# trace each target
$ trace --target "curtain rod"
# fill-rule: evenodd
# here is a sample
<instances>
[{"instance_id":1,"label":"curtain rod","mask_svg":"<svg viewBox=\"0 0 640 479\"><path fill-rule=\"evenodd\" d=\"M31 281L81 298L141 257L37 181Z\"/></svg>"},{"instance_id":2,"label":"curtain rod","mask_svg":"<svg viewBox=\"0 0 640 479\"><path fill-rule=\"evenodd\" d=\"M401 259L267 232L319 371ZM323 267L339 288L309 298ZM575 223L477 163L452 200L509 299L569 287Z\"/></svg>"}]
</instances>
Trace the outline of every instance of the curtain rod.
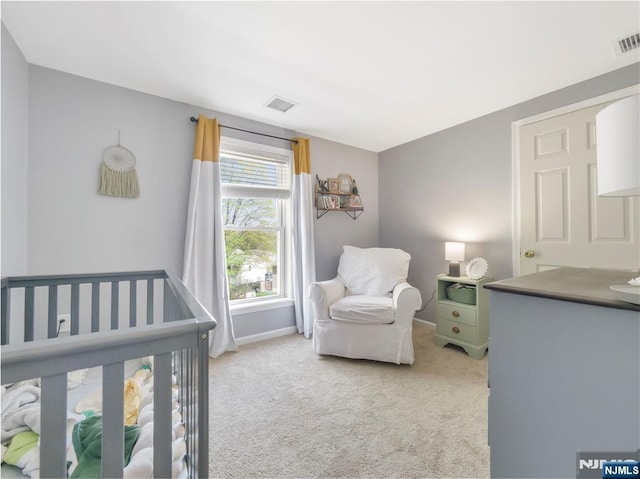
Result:
<instances>
[{"instance_id":1,"label":"curtain rod","mask_svg":"<svg viewBox=\"0 0 640 479\"><path fill-rule=\"evenodd\" d=\"M258 132L248 130L229 126L220 124L220 127L234 130L248 133L268 137L288 141L292 143L298 143L298 141L294 139L285 138ZM198 119L192 116L190 118L190 122L197 123Z\"/></svg>"}]
</instances>

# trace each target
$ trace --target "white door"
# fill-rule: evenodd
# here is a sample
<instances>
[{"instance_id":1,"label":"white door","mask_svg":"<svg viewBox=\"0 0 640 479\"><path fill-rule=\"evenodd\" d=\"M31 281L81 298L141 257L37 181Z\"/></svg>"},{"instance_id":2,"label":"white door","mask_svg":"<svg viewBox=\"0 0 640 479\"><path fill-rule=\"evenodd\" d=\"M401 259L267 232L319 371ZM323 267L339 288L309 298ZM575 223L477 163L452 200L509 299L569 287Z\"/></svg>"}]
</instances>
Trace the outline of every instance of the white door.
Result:
<instances>
[{"instance_id":1,"label":"white door","mask_svg":"<svg viewBox=\"0 0 640 479\"><path fill-rule=\"evenodd\" d=\"M638 198L598 198L596 180L595 116L606 103L519 127L520 144L520 274L528 274L560 266L590 267L631 270L640 268L640 204Z\"/></svg>"}]
</instances>

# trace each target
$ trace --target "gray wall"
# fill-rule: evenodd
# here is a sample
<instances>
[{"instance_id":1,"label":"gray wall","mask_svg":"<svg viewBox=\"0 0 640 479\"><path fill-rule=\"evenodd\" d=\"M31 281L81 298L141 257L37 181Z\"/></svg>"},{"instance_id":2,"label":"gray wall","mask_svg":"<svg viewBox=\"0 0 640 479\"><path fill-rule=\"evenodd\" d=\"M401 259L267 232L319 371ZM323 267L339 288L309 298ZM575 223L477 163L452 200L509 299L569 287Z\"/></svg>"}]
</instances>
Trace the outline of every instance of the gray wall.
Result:
<instances>
[{"instance_id":1,"label":"gray wall","mask_svg":"<svg viewBox=\"0 0 640 479\"><path fill-rule=\"evenodd\" d=\"M4 25L1 23L1 95L2 99L1 128L1 245L0 276L22 275L27 272L27 199L28 153L27 130L28 108L28 65L24 57Z\"/></svg>"},{"instance_id":2,"label":"gray wall","mask_svg":"<svg viewBox=\"0 0 640 479\"><path fill-rule=\"evenodd\" d=\"M512 122L626 87L640 82L640 63L632 65L436 133L379 153L380 203L380 246L405 248L412 256L409 281L421 290L424 301L430 297L436 286L435 276L448 270L444 259L444 242L454 240L467 242L466 260L481 256L488 261L491 275L499 279L512 276L512 227L511 126ZM418 317L432 321L436 318L433 302Z\"/></svg>"},{"instance_id":3,"label":"gray wall","mask_svg":"<svg viewBox=\"0 0 640 479\"><path fill-rule=\"evenodd\" d=\"M355 179L364 208L363 213L355 220L343 212L329 212L321 218L315 218L314 235L316 255L316 275L318 280L327 280L336 276L339 257L342 251L342 245L351 245L361 247L378 246L378 157L377 153L352 147L322 139L311 137L310 142L312 173L322 179L335 178L341 173L349 174Z\"/></svg>"},{"instance_id":4,"label":"gray wall","mask_svg":"<svg viewBox=\"0 0 640 479\"><path fill-rule=\"evenodd\" d=\"M166 269L181 277L186 216L195 127L188 117L201 113L218 118L222 123L291 138L293 132L41 67L30 64L29 103L29 153L28 274L52 274L155 269ZM141 195L137 200L101 196L96 193L101 154L104 148L118 142L118 130L121 130L121 144L136 154ZM254 334L295 324L292 307L271 311L263 316L235 314L234 323L240 334L244 330ZM282 147L290 147L287 142L226 130L223 134Z\"/></svg>"}]
</instances>

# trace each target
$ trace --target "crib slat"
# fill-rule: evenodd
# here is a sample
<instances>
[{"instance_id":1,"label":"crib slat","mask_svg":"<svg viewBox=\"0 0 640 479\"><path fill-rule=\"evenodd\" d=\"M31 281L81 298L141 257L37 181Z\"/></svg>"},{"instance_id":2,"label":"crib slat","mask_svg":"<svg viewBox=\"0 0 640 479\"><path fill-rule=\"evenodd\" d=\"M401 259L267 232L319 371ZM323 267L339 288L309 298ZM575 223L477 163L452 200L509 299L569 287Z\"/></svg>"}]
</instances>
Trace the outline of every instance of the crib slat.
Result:
<instances>
[{"instance_id":1,"label":"crib slat","mask_svg":"<svg viewBox=\"0 0 640 479\"><path fill-rule=\"evenodd\" d=\"M100 283L92 282L91 307L91 332L98 332L100 328L99 320L100 321L99 315L100 299Z\"/></svg>"},{"instance_id":2,"label":"crib slat","mask_svg":"<svg viewBox=\"0 0 640 479\"><path fill-rule=\"evenodd\" d=\"M188 434L190 431L190 412L192 408L188 401L187 390L186 386L188 381L188 377L186 372L187 362L187 355L192 350L188 349L184 349L180 351L174 352L174 359L177 355L179 359L179 374L177 380L180 395L179 398L183 422L186 426L186 435L185 439L188 439ZM190 440L186 440L186 453L188 458L193 458L193 454Z\"/></svg>"},{"instance_id":3,"label":"crib slat","mask_svg":"<svg viewBox=\"0 0 640 479\"><path fill-rule=\"evenodd\" d=\"M154 356L154 444L154 477L171 477L172 465L171 436L172 427L171 412L171 390L172 386L171 375L171 353L162 353Z\"/></svg>"},{"instance_id":4,"label":"crib slat","mask_svg":"<svg viewBox=\"0 0 640 479\"><path fill-rule=\"evenodd\" d=\"M171 303L172 296L170 288L166 284L168 280L165 278L163 285L163 322L167 322L171 320L174 316L172 314L172 301Z\"/></svg>"},{"instance_id":5,"label":"crib slat","mask_svg":"<svg viewBox=\"0 0 640 479\"><path fill-rule=\"evenodd\" d=\"M149 325L153 324L154 302L154 282L152 278L147 281L147 324Z\"/></svg>"},{"instance_id":6,"label":"crib slat","mask_svg":"<svg viewBox=\"0 0 640 479\"><path fill-rule=\"evenodd\" d=\"M191 349L181 351L181 375L178 382L179 382L181 390L181 405L187 405L183 407L184 421L188 428L190 428L191 414L192 407L191 407L189 390L191 390L187 386L190 381L188 370L188 356L191 352ZM191 441L187 441L187 446L189 452L191 448Z\"/></svg>"},{"instance_id":7,"label":"crib slat","mask_svg":"<svg viewBox=\"0 0 640 479\"><path fill-rule=\"evenodd\" d=\"M79 335L79 284L72 284L71 287L70 312L70 335Z\"/></svg>"},{"instance_id":8,"label":"crib slat","mask_svg":"<svg viewBox=\"0 0 640 479\"><path fill-rule=\"evenodd\" d=\"M57 316L58 294L58 289L57 285L53 285L48 287L48 338L53 338L57 336L57 329L58 325Z\"/></svg>"},{"instance_id":9,"label":"crib slat","mask_svg":"<svg viewBox=\"0 0 640 479\"><path fill-rule=\"evenodd\" d=\"M10 316L10 299L11 297L10 290L3 282L3 286L1 292L0 304L1 312L1 339L0 344L4 345L9 343L9 338L10 330L9 326L10 322L9 320Z\"/></svg>"},{"instance_id":10,"label":"crib slat","mask_svg":"<svg viewBox=\"0 0 640 479\"><path fill-rule=\"evenodd\" d=\"M67 477L66 464L66 440L62 439L66 437L67 384L67 374L63 373L42 378L41 385L41 400L40 477L47 478L60 478Z\"/></svg>"},{"instance_id":11,"label":"crib slat","mask_svg":"<svg viewBox=\"0 0 640 479\"><path fill-rule=\"evenodd\" d=\"M129 316L129 323L130 327L135 327L137 323L137 281L133 280L129 282L130 286L130 293Z\"/></svg>"},{"instance_id":12,"label":"crib slat","mask_svg":"<svg viewBox=\"0 0 640 479\"><path fill-rule=\"evenodd\" d=\"M25 292L24 335L24 342L32 341L34 337L34 287L26 287Z\"/></svg>"},{"instance_id":13,"label":"crib slat","mask_svg":"<svg viewBox=\"0 0 640 479\"><path fill-rule=\"evenodd\" d=\"M197 368L195 381L197 385L196 402L195 407L197 411L197 419L198 423L197 432L198 466L199 470L198 473L199 477L208 477L209 451L208 446L209 434L208 430L209 420L208 395L209 388L208 373L208 355L209 333L205 334L200 334L200 343L196 353Z\"/></svg>"},{"instance_id":14,"label":"crib slat","mask_svg":"<svg viewBox=\"0 0 640 479\"><path fill-rule=\"evenodd\" d=\"M102 458L102 478L122 478L124 463L124 390L124 363L120 362L103 366L103 391L102 395L103 415Z\"/></svg>"},{"instance_id":15,"label":"crib slat","mask_svg":"<svg viewBox=\"0 0 640 479\"><path fill-rule=\"evenodd\" d=\"M185 383L187 402L187 432L189 438L188 443L190 457L192 458L193 464L197 464L198 456L198 446L196 440L196 434L198 429L195 420L197 405L194 399L195 394L193 389L197 388L197 384L193 370L194 358L196 354L193 348L186 351L185 357L187 364L185 378L181 379L181 383ZM199 477L198 471L189 471L193 477Z\"/></svg>"},{"instance_id":16,"label":"crib slat","mask_svg":"<svg viewBox=\"0 0 640 479\"><path fill-rule=\"evenodd\" d=\"M189 374L188 379L190 383L196 385L189 388L190 422L191 449L195 451L196 456L198 455L197 434L198 429L196 416L198 404L196 398L197 380L195 372L195 364L196 352L194 349L189 350ZM198 471L194 471L194 477L199 477Z\"/></svg>"},{"instance_id":17,"label":"crib slat","mask_svg":"<svg viewBox=\"0 0 640 479\"><path fill-rule=\"evenodd\" d=\"M118 329L119 317L119 282L112 282L111 285L111 329L114 330Z\"/></svg>"}]
</instances>

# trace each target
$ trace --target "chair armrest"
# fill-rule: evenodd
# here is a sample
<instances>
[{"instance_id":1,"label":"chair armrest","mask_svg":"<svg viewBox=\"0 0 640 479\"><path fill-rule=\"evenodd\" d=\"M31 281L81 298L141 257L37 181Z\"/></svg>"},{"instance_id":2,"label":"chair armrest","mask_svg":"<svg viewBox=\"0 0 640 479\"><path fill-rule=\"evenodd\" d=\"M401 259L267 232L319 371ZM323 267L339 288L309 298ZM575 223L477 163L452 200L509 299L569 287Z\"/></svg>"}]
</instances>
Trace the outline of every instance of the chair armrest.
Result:
<instances>
[{"instance_id":1,"label":"chair armrest","mask_svg":"<svg viewBox=\"0 0 640 479\"><path fill-rule=\"evenodd\" d=\"M313 306L315 319L329 319L329 308L332 304L345 295L345 287L341 280L337 278L320 282L315 282L310 285L309 292L309 296Z\"/></svg>"},{"instance_id":2,"label":"chair armrest","mask_svg":"<svg viewBox=\"0 0 640 479\"><path fill-rule=\"evenodd\" d=\"M412 322L415 311L421 307L422 301L420 291L406 282L397 284L393 291L393 304L395 312L395 323L408 327L412 327Z\"/></svg>"}]
</instances>

